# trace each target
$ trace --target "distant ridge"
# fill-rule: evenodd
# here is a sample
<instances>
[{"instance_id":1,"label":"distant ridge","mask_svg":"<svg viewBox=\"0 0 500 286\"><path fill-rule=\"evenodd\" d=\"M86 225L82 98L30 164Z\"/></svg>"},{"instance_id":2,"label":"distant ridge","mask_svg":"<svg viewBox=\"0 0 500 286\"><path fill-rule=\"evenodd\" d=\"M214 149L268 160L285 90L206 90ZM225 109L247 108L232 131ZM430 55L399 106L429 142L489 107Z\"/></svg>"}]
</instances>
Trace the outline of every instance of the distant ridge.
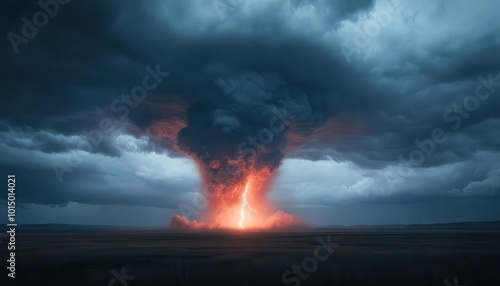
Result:
<instances>
[{"instance_id":1,"label":"distant ridge","mask_svg":"<svg viewBox=\"0 0 500 286\"><path fill-rule=\"evenodd\" d=\"M147 230L154 229L151 227L123 226L101 225L84 225L62 224L18 224L15 232L29 232L33 233L38 232L78 232L76 231L88 232L113 231L139 230ZM4 231L7 227L4 225L0 226L0 230Z\"/></svg>"},{"instance_id":2,"label":"distant ridge","mask_svg":"<svg viewBox=\"0 0 500 286\"><path fill-rule=\"evenodd\" d=\"M489 228L487 229L495 228L500 230L500 221L481 221L479 222L465 222L443 223L421 224L400 224L378 225L364 225L342 226L333 226L319 227L322 228L355 228L353 229L360 228L387 228L385 229L394 228L423 228L427 229L431 228L436 229L455 228Z\"/></svg>"}]
</instances>

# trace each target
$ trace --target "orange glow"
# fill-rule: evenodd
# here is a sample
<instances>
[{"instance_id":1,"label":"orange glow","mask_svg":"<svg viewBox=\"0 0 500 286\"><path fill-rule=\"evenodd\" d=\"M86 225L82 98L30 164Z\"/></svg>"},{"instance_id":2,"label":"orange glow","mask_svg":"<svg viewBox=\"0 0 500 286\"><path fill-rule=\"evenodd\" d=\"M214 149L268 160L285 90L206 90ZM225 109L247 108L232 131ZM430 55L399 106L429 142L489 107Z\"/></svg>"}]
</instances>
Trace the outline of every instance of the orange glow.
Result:
<instances>
[{"instance_id":1,"label":"orange glow","mask_svg":"<svg viewBox=\"0 0 500 286\"><path fill-rule=\"evenodd\" d=\"M227 158L223 161L215 160L207 162L194 157L195 161L200 169L205 188L203 193L208 201L208 206L201 211L196 220L178 215L171 217L171 226L176 229L189 230L225 230L244 231L298 229L305 226L304 222L290 214L280 211L273 210L266 197L270 190L275 173L275 169L263 164L259 164L254 161L248 162L241 157L236 159Z\"/></svg>"},{"instance_id":2,"label":"orange glow","mask_svg":"<svg viewBox=\"0 0 500 286\"><path fill-rule=\"evenodd\" d=\"M212 221L221 228L230 229L247 230L257 228L262 224L265 218L264 216L269 213L269 207L266 202L265 197L268 192L270 182L272 178L272 172L267 168L256 169L252 166L247 166L243 164L238 166L242 170L230 177L224 178L221 183L213 182L207 186L211 194L210 203L210 208L204 218L204 220Z\"/></svg>"},{"instance_id":3,"label":"orange glow","mask_svg":"<svg viewBox=\"0 0 500 286\"><path fill-rule=\"evenodd\" d=\"M206 187L205 194L209 200L209 206L200 217L201 220L190 220L185 217L177 215L171 218L171 226L177 229L188 230L227 230L244 231L267 230L282 230L302 228L306 226L302 220L282 211L273 211L266 199L274 173L268 167L261 167L259 170L252 165L239 164L240 171L220 181L213 180L213 173L206 169L200 168L206 172L202 172ZM219 168L218 164L214 163L213 167Z\"/></svg>"}]
</instances>

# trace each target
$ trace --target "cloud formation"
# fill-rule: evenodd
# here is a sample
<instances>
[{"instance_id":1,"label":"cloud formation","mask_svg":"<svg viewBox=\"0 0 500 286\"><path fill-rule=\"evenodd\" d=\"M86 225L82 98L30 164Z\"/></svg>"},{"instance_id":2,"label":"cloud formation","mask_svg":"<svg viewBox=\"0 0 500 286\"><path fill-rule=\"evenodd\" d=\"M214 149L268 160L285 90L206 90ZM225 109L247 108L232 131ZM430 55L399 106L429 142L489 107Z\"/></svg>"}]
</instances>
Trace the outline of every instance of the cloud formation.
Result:
<instances>
[{"instance_id":1,"label":"cloud formation","mask_svg":"<svg viewBox=\"0 0 500 286\"><path fill-rule=\"evenodd\" d=\"M13 172L26 179L18 185L26 189L18 197L20 202L63 206L71 202L93 205L111 204L176 209L179 203L190 200L190 193L200 182L193 163L180 154L173 135L193 121L207 131L204 137L238 133L237 141L258 133L280 100L287 99L292 113L306 115L307 120L299 121L272 143L285 161L271 196L279 205L292 206L313 204L328 206L339 203L400 204L469 198L498 201L500 191L499 160L500 131L500 45L499 20L495 13L500 7L499 1L485 0L478 3L462 0L450 4L444 1L400 1L252 0L236 1L222 18L211 1L192 0L102 1L69 2L16 54L6 37L0 47L2 103L0 107L0 175ZM171 74L124 116L112 103L142 83L146 66L157 66ZM40 9L36 1L12 2L0 12L2 34L22 33L22 17L33 14ZM102 118L112 118L115 130L104 135L102 142L87 152L80 149L91 141L83 132L98 128ZM71 154L85 154L80 163L59 182L51 164L56 161L66 165ZM198 134L189 134L188 129L181 136L185 142L196 141ZM344 48L346 44L354 49L348 60ZM383 24L380 15L390 15Z\"/></svg>"}]
</instances>

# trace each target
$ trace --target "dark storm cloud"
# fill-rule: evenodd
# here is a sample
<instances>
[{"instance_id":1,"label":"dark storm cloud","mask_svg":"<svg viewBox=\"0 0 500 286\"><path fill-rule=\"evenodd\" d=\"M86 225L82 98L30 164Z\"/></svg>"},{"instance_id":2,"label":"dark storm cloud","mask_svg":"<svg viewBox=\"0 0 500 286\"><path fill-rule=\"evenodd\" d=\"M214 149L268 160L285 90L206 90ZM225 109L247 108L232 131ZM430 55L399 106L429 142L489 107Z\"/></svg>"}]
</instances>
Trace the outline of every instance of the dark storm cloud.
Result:
<instances>
[{"instance_id":1,"label":"dark storm cloud","mask_svg":"<svg viewBox=\"0 0 500 286\"><path fill-rule=\"evenodd\" d=\"M0 146L0 154L8 154L0 163L1 175L15 174L17 179L17 189L22 190L17 197L17 203L34 203L63 206L71 202L86 204L153 206L167 208L177 208L179 201L186 201L190 199L188 194L196 185L196 178L195 174L189 176L182 173L172 178L171 168L180 168L190 172L194 171L192 164L186 163L186 159L176 161L168 158L168 153L156 153L149 140L141 139L135 139L129 136L122 136L117 138L110 144L123 155L118 159L97 153L82 155L77 169L64 175L64 179L61 183L55 175L51 163L55 161L64 162L69 158L74 161L79 151L51 155L50 150L44 150L44 145L48 141L40 141L41 137L49 137L58 142L52 145L61 145L74 146L76 142L86 140L82 137L67 137L60 135L33 133L35 134L11 134L0 134L3 142ZM159 160L160 156L167 160ZM18 144L11 144L14 140ZM159 173L162 177L158 178Z\"/></svg>"},{"instance_id":2,"label":"dark storm cloud","mask_svg":"<svg viewBox=\"0 0 500 286\"><path fill-rule=\"evenodd\" d=\"M352 72L342 58L306 31L292 29L296 23L290 23L290 16L298 10L311 7L310 3L302 2L287 8L287 3L273 2L281 12L266 21L265 27L256 13L242 15L243 19L233 16L221 24L214 14L206 19L204 13L210 12L210 4L201 13L188 9L192 3L176 4L176 13L168 18L173 13L161 5L155 8L155 16L160 18L159 23L147 22L133 23L137 16L136 9L126 10L119 20L128 25L135 23L142 28L131 31L120 26L121 32L137 50L148 50L149 54L168 58L168 67L174 71L168 86L168 92L174 93L190 106L186 114L188 126L179 131L179 143L182 149L197 156L205 165L220 169L215 163L235 159L241 151L241 144L267 127L278 109L285 107L291 114L300 114L300 120L295 120L294 133L307 136L333 114L368 112L380 103L364 95L377 92L377 87ZM274 169L279 165L285 153L287 132L274 133L271 141L257 158L257 165L266 165ZM337 16L322 17L319 21L328 23L323 32L338 25L341 21L353 16L353 10L342 15L337 8ZM200 34L191 21L185 21L191 17L205 23L205 31ZM177 98L158 97L151 100L163 103ZM148 118L142 114L138 123L148 127ZM355 11L370 8L370 1ZM316 5L316 10L323 14L322 5ZM151 31L148 35L138 31L144 30ZM237 28L230 26L232 20ZM240 33L248 29L251 33ZM363 107L357 104L363 100ZM312 31L317 36L319 31Z\"/></svg>"},{"instance_id":3,"label":"dark storm cloud","mask_svg":"<svg viewBox=\"0 0 500 286\"><path fill-rule=\"evenodd\" d=\"M8 80L3 83L4 99L2 114L4 120L14 125L56 130L65 134L77 133L98 121L87 115L93 107L109 108L109 104L122 93L130 89L130 82L136 82L142 68L151 63L160 63L175 72L170 86L164 86L156 91L179 94L188 100L192 97L209 97L223 92L213 83L220 79L206 71L211 64L220 63L228 65L236 72L256 71L275 73L295 86L328 92L325 80L316 76L320 73L330 76L343 74L341 65L336 67L328 49L309 42L305 36L296 37L289 31L278 37L274 34L262 35L258 32L247 35L238 35L238 30L218 31L215 15L212 20L204 23L214 28L205 34L198 35L183 31L182 23L167 25L152 18L151 9L163 8L167 16L170 10L188 14L189 10L197 2L181 4L173 1L148 1L144 3L107 1L89 1L84 3L75 1L61 7L60 13L27 44L22 46L19 54L14 56L9 45L4 41L2 56L6 61L1 75ZM10 3L11 9L3 18L6 22L2 31L6 34L11 31L20 33L22 23L19 19L25 15L31 15L40 8L34 1L26 4ZM356 4L341 1L328 4L330 13L335 13L331 20L333 25L357 12L370 7L371 1L361 1ZM154 118L149 119L143 114L131 114L138 125L148 126ZM283 28L279 18L275 20L269 19L269 24L277 33ZM248 24L259 29L259 17L251 16ZM170 100L161 98L150 98L154 101ZM19 116L18 109L24 110L23 116ZM300 0L291 5L301 5Z\"/></svg>"},{"instance_id":4,"label":"dark storm cloud","mask_svg":"<svg viewBox=\"0 0 500 286\"><path fill-rule=\"evenodd\" d=\"M90 144L87 138L78 136L70 136L68 137L61 134L56 134L41 130L34 130L31 128L16 128L14 129L9 129L8 132L0 132L0 139L6 146L29 151L38 151L46 153L63 153L74 150L86 150L84 147ZM101 143L97 146L88 151L103 154L109 156L119 156L121 153L119 149L115 145L111 136L104 136Z\"/></svg>"},{"instance_id":5,"label":"dark storm cloud","mask_svg":"<svg viewBox=\"0 0 500 286\"><path fill-rule=\"evenodd\" d=\"M462 120L459 129L451 129L457 120L444 121L443 115L454 103L463 104L467 96L474 96L479 76L497 75L500 71L498 20L489 16L470 27L456 19L467 17L478 5L461 2L452 8L424 0L425 9L409 1L402 1L404 23L391 22L385 31L396 31L392 38L383 34L377 39L384 43L379 56L348 63L339 47L343 40L340 31L354 21L373 12L382 1L278 1L246 0L224 20L219 19L211 1L78 1L74 0L60 7L60 12L27 43L19 46L19 53L15 54L6 36L0 48L2 87L0 138L4 151L27 150L61 156L76 147L82 131L96 128L103 117L121 115L111 110L112 102L141 82L147 66L159 65L171 75L148 96L145 103L132 110L119 131L140 137L152 126L168 117L154 108L174 103L186 106L185 119L196 128L186 128L180 136L184 143L200 138L236 152L242 139L257 132L270 121L272 107L280 107L279 100L291 101L299 114L307 113L307 120L297 125L295 150L287 156L319 160L329 157L339 161L352 161L364 168L374 170L400 164L399 155L407 158L416 147L415 140L430 138L434 128L442 128L448 137L418 168L440 167L462 162L470 165L468 171L473 172L477 153L484 151L497 153L500 137L498 133L500 100L499 91L494 91L488 101L481 101L478 110ZM87 199L83 190L89 187L82 183L77 193L64 192L50 169L50 161L36 164L47 168L21 166L8 159L3 159L1 168L33 173L33 184L38 184L44 195L32 193L29 202L65 204L68 200L88 203L111 202L113 197ZM37 1L11 1L0 12L2 34L21 33L22 17L29 17L39 9ZM120 158L124 151L114 145L113 134L93 151L95 156ZM109 169L85 165L74 171L83 183L99 172L108 173ZM271 144L280 160L286 149L285 137L279 137ZM451 187L463 187L468 178L476 182L463 171L465 178L454 186L436 182L433 186L446 192ZM139 199L134 196L126 196L118 203L133 204ZM485 179L493 167L487 166L479 172ZM494 12L499 3L485 1ZM227 138L227 145L221 145L221 138ZM112 194L116 189L103 187ZM355 30L346 32L354 38ZM334 123L339 129L329 128Z\"/></svg>"},{"instance_id":6,"label":"dark storm cloud","mask_svg":"<svg viewBox=\"0 0 500 286\"><path fill-rule=\"evenodd\" d=\"M21 44L19 53L15 54L7 38L2 43L1 50L2 64L1 75L4 80L2 84L3 102L1 109L2 119L14 125L57 130L67 134L81 131L82 126L89 126L89 117L82 115L79 119L78 116L95 106L107 107L112 99L129 88L123 84L136 80L135 76L141 72L124 44L117 40L109 28L114 18L114 6L108 1L70 1L66 6L61 6L58 14L45 26L39 29L37 34L26 44ZM8 9L2 9L2 19L1 32L5 35L10 32L22 35L22 16L30 19L37 11L41 10L36 1L7 1ZM66 125L65 122L71 122L71 127Z\"/></svg>"}]
</instances>

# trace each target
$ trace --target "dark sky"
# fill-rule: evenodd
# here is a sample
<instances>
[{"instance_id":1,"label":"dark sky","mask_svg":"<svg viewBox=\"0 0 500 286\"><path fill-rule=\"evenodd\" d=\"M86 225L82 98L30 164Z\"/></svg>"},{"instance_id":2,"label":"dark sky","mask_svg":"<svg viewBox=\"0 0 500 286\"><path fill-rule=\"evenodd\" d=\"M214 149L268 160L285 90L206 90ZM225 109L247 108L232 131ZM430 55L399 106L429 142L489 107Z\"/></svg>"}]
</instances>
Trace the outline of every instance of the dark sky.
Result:
<instances>
[{"instance_id":1,"label":"dark sky","mask_svg":"<svg viewBox=\"0 0 500 286\"><path fill-rule=\"evenodd\" d=\"M2 101L0 107L0 176L16 173L19 222L136 225L165 225L182 203L190 204L200 182L198 171L192 160L179 154L171 139L187 109L200 126L208 126L199 137L200 142L211 142L211 129L227 134L251 135L258 132L282 98L287 100L290 113L304 116L272 147L282 151L284 159L269 197L276 207L300 216L313 225L421 223L500 219L500 33L499 2L492 0L471 1L343 0L144 0L72 0L43 8L35 1L6 0L0 12L2 40L0 47ZM0 210L6 210L6 200L2 196ZM204 107L193 113L193 103ZM138 94L138 101L127 95Z\"/></svg>"}]
</instances>

